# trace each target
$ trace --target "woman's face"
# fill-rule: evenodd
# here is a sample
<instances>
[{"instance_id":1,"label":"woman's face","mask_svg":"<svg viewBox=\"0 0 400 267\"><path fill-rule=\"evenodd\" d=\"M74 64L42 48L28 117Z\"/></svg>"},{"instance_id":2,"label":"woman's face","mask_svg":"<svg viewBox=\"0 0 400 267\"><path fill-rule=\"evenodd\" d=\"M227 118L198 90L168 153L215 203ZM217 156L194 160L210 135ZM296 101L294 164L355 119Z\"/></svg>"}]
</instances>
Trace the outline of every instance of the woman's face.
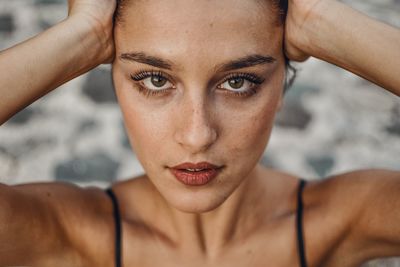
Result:
<instances>
[{"instance_id":1,"label":"woman's face","mask_svg":"<svg viewBox=\"0 0 400 267\"><path fill-rule=\"evenodd\" d=\"M277 24L277 11L264 1L234 0L211 0L207 1L191 0L136 0L123 7L122 21L115 28L116 57L113 67L113 77L118 98L123 114L130 141L150 180L169 204L182 211L189 212L203 212L212 210L222 204L244 180L252 177L252 173L268 142L275 114L281 102L285 65L282 51L283 27ZM223 167L216 178L203 186L187 186L178 181L169 169L184 162L207 162Z\"/></svg>"}]
</instances>

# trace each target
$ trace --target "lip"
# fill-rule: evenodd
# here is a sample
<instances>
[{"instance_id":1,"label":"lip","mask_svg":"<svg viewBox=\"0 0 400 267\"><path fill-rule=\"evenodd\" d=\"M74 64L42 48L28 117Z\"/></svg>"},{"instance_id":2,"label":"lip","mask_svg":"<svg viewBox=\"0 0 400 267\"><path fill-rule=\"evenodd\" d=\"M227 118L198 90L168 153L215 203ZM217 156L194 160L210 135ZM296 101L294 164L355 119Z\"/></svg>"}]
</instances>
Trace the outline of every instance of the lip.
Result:
<instances>
[{"instance_id":1,"label":"lip","mask_svg":"<svg viewBox=\"0 0 400 267\"><path fill-rule=\"evenodd\" d=\"M185 162L187 163L184 163L171 167L171 169L182 169L180 170L187 169L218 169L222 167L220 167L215 165L207 162L203 162L195 163Z\"/></svg>"},{"instance_id":2,"label":"lip","mask_svg":"<svg viewBox=\"0 0 400 267\"><path fill-rule=\"evenodd\" d=\"M208 183L216 177L220 172L223 167L221 166L217 166L213 164L206 162L202 162L198 163L185 163L177 165L173 167L169 168L171 172L177 179L177 180L186 185L195 186L199 186L204 185Z\"/></svg>"}]
</instances>

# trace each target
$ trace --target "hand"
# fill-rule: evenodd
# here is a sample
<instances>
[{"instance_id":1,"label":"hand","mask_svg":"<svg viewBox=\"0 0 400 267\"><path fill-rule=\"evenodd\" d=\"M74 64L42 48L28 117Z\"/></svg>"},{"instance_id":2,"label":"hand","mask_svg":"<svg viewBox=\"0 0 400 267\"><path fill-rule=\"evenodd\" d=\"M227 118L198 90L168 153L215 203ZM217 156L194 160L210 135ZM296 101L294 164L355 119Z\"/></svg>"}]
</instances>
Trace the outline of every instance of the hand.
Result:
<instances>
[{"instance_id":1,"label":"hand","mask_svg":"<svg viewBox=\"0 0 400 267\"><path fill-rule=\"evenodd\" d=\"M88 26L96 35L102 48L101 57L102 63L111 63L113 60L115 52L113 36L113 18L116 7L116 0L68 0L68 15L69 19L76 19L80 21L79 25L83 27Z\"/></svg>"},{"instance_id":2,"label":"hand","mask_svg":"<svg viewBox=\"0 0 400 267\"><path fill-rule=\"evenodd\" d=\"M306 60L312 55L308 53L311 44L318 40L310 40L307 34L312 26L309 25L310 15L318 13L314 11L323 4L323 0L289 0L288 11L285 26L285 38L284 42L285 46L285 52L288 58L292 60L301 62Z\"/></svg>"}]
</instances>

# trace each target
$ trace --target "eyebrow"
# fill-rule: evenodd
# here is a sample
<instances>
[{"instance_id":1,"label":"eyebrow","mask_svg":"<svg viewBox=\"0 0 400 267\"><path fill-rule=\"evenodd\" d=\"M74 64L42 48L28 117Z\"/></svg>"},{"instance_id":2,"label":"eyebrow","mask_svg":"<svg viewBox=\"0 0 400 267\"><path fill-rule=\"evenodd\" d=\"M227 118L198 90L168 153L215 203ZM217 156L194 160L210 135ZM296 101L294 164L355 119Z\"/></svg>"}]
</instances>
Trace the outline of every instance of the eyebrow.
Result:
<instances>
[{"instance_id":1,"label":"eyebrow","mask_svg":"<svg viewBox=\"0 0 400 267\"><path fill-rule=\"evenodd\" d=\"M230 61L219 66L217 66L216 70L225 72L228 71L256 66L258 65L271 64L277 61L276 59L271 56L265 56L257 54L254 54Z\"/></svg>"},{"instance_id":2,"label":"eyebrow","mask_svg":"<svg viewBox=\"0 0 400 267\"><path fill-rule=\"evenodd\" d=\"M139 52L137 53L124 53L120 55L120 59L125 60L134 61L145 64L160 68L171 70L173 65L170 61L159 58L152 56L146 55L145 53Z\"/></svg>"},{"instance_id":3,"label":"eyebrow","mask_svg":"<svg viewBox=\"0 0 400 267\"><path fill-rule=\"evenodd\" d=\"M221 71L219 72L233 71L231 70L246 68L256 66L258 65L271 64L277 61L273 56L254 54L230 61L217 66L216 68L216 72ZM172 70L173 63L171 61L148 55L142 52L138 52L136 53L124 53L120 55L120 60L125 60L134 61L145 64L164 69Z\"/></svg>"}]
</instances>

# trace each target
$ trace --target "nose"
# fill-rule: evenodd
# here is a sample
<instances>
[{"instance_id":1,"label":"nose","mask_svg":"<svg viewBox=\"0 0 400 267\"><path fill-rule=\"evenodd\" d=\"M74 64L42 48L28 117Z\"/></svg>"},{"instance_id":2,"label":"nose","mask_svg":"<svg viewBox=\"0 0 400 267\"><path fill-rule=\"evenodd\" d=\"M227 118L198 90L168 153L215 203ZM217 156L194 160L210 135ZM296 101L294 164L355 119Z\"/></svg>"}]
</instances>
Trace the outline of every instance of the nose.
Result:
<instances>
[{"instance_id":1,"label":"nose","mask_svg":"<svg viewBox=\"0 0 400 267\"><path fill-rule=\"evenodd\" d=\"M196 101L196 100L191 101L189 100L180 108L177 122L178 124L176 128L175 137L176 142L186 150L193 154L200 153L206 151L210 146L214 144L218 137L217 129L213 126L212 119L212 113L204 101L200 100Z\"/></svg>"}]
</instances>

